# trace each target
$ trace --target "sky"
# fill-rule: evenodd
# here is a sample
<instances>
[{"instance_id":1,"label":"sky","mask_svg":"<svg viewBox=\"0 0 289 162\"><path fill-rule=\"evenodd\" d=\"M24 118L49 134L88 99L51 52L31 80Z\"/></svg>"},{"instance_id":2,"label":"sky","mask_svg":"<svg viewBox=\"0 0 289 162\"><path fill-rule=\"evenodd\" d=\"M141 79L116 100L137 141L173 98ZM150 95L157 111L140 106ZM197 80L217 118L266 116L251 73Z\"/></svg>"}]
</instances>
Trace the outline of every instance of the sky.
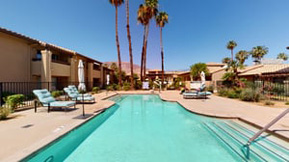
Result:
<instances>
[{"instance_id":1,"label":"sky","mask_svg":"<svg viewBox=\"0 0 289 162\"><path fill-rule=\"evenodd\" d=\"M275 58L281 52L289 53L286 47L289 46L289 0L181 0L177 1L169 0L159 0L159 11L166 11L169 15L169 22L165 27L163 31L163 36L165 59L165 70L181 70L188 69L192 64L200 62L221 62L222 58L230 56L230 51L225 48L228 41L232 40L236 41L238 45L234 52L241 50L250 50L255 46L261 45L269 48L269 52L264 58ZM115 8L110 4L108 0L48 0L0 0L0 26L42 41L58 45L73 50L90 57L103 62L110 61L117 61L117 52L115 38ZM143 26L137 22L137 10L139 6L145 0L130 0L130 22L133 48L134 64L140 64L140 59L142 46L143 30ZM160 44L160 32L154 21L151 22L148 45L147 67L153 69L161 69ZM126 25L125 4L119 7L119 33L122 61L127 62L129 61L128 43L126 29ZM245 64L253 64L250 58Z\"/></svg>"}]
</instances>

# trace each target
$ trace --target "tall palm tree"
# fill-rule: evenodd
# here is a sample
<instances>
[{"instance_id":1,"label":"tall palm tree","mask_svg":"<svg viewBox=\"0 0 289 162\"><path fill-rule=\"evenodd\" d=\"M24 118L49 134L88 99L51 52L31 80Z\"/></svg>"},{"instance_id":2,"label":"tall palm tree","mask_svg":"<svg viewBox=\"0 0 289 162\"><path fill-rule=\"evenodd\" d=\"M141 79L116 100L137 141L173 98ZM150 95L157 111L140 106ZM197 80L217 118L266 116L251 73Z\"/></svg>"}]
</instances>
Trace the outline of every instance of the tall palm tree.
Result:
<instances>
[{"instance_id":1,"label":"tall palm tree","mask_svg":"<svg viewBox=\"0 0 289 162\"><path fill-rule=\"evenodd\" d=\"M255 46L257 47L253 47L252 51L250 52L252 56L252 58L256 59L255 60L255 63L258 64L262 63L261 62L261 60L264 56L265 55L268 53L268 48L264 46Z\"/></svg>"},{"instance_id":2,"label":"tall palm tree","mask_svg":"<svg viewBox=\"0 0 289 162\"><path fill-rule=\"evenodd\" d=\"M234 41L232 40L228 42L227 45L227 49L231 50L231 61L235 60L234 59L233 49L234 51L234 49L237 45L238 44Z\"/></svg>"},{"instance_id":3,"label":"tall palm tree","mask_svg":"<svg viewBox=\"0 0 289 162\"><path fill-rule=\"evenodd\" d=\"M285 61L288 60L288 55L284 53L279 53L277 57L277 59L281 59Z\"/></svg>"},{"instance_id":4,"label":"tall palm tree","mask_svg":"<svg viewBox=\"0 0 289 162\"><path fill-rule=\"evenodd\" d=\"M127 35L129 43L129 48L130 64L131 74L130 78L131 84L131 89L134 89L134 79L133 64L133 60L132 45L130 30L129 15L129 0L127 0L125 1L126 5L126 9L127 25Z\"/></svg>"},{"instance_id":5,"label":"tall palm tree","mask_svg":"<svg viewBox=\"0 0 289 162\"><path fill-rule=\"evenodd\" d=\"M163 47L162 34L162 30L166 23L168 23L168 14L165 12L159 12L159 13L156 17L156 22L157 24L160 28L160 43L161 53L162 69L162 85L164 82L164 52Z\"/></svg>"},{"instance_id":6,"label":"tall palm tree","mask_svg":"<svg viewBox=\"0 0 289 162\"><path fill-rule=\"evenodd\" d=\"M122 78L121 74L122 72L121 61L121 57L120 48L118 34L118 7L124 3L124 0L109 0L109 1L115 8L115 25L116 39L116 43L118 55L118 60L119 68L118 66L119 74L119 85L122 86Z\"/></svg>"},{"instance_id":7,"label":"tall palm tree","mask_svg":"<svg viewBox=\"0 0 289 162\"><path fill-rule=\"evenodd\" d=\"M138 22L142 24L144 27L143 44L141 56L141 71L140 73L141 81L143 81L143 70L144 70L143 68L144 64L143 66L144 60L144 52L145 44L147 27L149 22L148 23L147 10L147 6L146 6L142 4L139 7L137 14L137 18Z\"/></svg>"},{"instance_id":8,"label":"tall palm tree","mask_svg":"<svg viewBox=\"0 0 289 162\"><path fill-rule=\"evenodd\" d=\"M158 10L157 11L158 4L158 0L145 0L145 4L140 5L137 13L138 17L137 16L138 22L140 22L143 26L144 24L144 34L143 43L141 65L141 80L146 77L146 59L147 47L147 43L149 31L149 24L151 19L157 14Z\"/></svg>"},{"instance_id":9,"label":"tall palm tree","mask_svg":"<svg viewBox=\"0 0 289 162\"><path fill-rule=\"evenodd\" d=\"M239 62L240 65L243 65L245 61L249 56L249 52L245 51L246 50L242 50L238 52L235 57L236 57L236 58Z\"/></svg>"}]
</instances>

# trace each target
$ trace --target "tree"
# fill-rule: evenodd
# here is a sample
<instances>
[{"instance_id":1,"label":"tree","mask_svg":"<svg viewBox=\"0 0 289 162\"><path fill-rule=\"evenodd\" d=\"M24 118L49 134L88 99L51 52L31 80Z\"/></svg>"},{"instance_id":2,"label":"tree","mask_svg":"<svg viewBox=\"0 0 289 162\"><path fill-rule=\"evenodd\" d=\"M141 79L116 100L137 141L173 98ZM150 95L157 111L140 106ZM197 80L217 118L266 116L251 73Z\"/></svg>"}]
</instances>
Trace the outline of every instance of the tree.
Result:
<instances>
[{"instance_id":1,"label":"tree","mask_svg":"<svg viewBox=\"0 0 289 162\"><path fill-rule=\"evenodd\" d=\"M235 57L236 57L236 61L237 59L239 63L241 65L243 65L246 59L248 59L249 55L249 52L245 51L246 50L242 50L238 52Z\"/></svg>"},{"instance_id":2,"label":"tree","mask_svg":"<svg viewBox=\"0 0 289 162\"><path fill-rule=\"evenodd\" d=\"M285 61L289 60L288 59L288 55L284 53L279 53L277 57L277 59L281 59Z\"/></svg>"},{"instance_id":3,"label":"tree","mask_svg":"<svg viewBox=\"0 0 289 162\"><path fill-rule=\"evenodd\" d=\"M127 35L129 44L129 48L130 64L130 69L131 73L130 80L131 84L129 85L131 85L131 89L134 89L134 80L133 73L134 75L133 68L133 60L132 45L130 30L129 15L129 0L125 0L126 6L126 10L127 24L126 29L127 27Z\"/></svg>"},{"instance_id":4,"label":"tree","mask_svg":"<svg viewBox=\"0 0 289 162\"><path fill-rule=\"evenodd\" d=\"M230 62L231 62L231 58L227 57L226 57L222 59L222 63L227 64Z\"/></svg>"},{"instance_id":5,"label":"tree","mask_svg":"<svg viewBox=\"0 0 289 162\"><path fill-rule=\"evenodd\" d=\"M138 22L140 22L144 27L144 33L143 44L141 60L141 79L143 82L143 80L146 76L146 59L147 47L147 43L149 32L149 24L151 19L157 14L158 10L157 11L158 4L158 0L145 0L145 4L141 4L139 7L137 15L138 15L137 18Z\"/></svg>"},{"instance_id":6,"label":"tree","mask_svg":"<svg viewBox=\"0 0 289 162\"><path fill-rule=\"evenodd\" d=\"M160 43L161 53L162 69L162 84L164 84L164 51L163 46L162 35L162 31L163 27L167 24L165 23L168 23L168 14L165 12L160 12L156 17L156 22L159 27L160 27Z\"/></svg>"},{"instance_id":7,"label":"tree","mask_svg":"<svg viewBox=\"0 0 289 162\"><path fill-rule=\"evenodd\" d=\"M191 75L195 81L195 79L199 79L200 77L201 72L203 71L206 75L206 76L209 75L209 71L206 64L204 63L197 63L195 64L190 67L190 71Z\"/></svg>"},{"instance_id":8,"label":"tree","mask_svg":"<svg viewBox=\"0 0 289 162\"><path fill-rule=\"evenodd\" d=\"M233 49L234 51L234 49L237 45L238 44L234 41L232 40L228 42L227 45L227 49L231 50L231 61L235 60L234 59Z\"/></svg>"},{"instance_id":9,"label":"tree","mask_svg":"<svg viewBox=\"0 0 289 162\"><path fill-rule=\"evenodd\" d=\"M109 0L109 1L115 8L115 26L116 38L116 42L118 57L118 61L119 67L118 65L119 70L118 68L119 72L119 83L118 83L120 86L121 88L122 84L122 78L121 73L122 69L121 64L121 57L120 48L118 34L118 7L124 3L124 1L122 0Z\"/></svg>"},{"instance_id":10,"label":"tree","mask_svg":"<svg viewBox=\"0 0 289 162\"><path fill-rule=\"evenodd\" d=\"M250 52L252 56L253 59L254 57L256 64L260 64L261 62L261 60L264 56L265 55L268 53L268 48L264 46L255 46L257 47L253 47L252 51Z\"/></svg>"}]
</instances>

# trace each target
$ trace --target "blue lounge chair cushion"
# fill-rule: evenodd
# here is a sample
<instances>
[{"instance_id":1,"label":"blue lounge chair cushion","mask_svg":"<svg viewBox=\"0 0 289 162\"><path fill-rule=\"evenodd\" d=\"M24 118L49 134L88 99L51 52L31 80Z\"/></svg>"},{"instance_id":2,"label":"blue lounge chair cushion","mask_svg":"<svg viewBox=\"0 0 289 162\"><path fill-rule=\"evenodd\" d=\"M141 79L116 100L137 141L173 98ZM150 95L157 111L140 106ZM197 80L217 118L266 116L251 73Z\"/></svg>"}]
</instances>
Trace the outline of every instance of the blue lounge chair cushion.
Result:
<instances>
[{"instance_id":1,"label":"blue lounge chair cushion","mask_svg":"<svg viewBox=\"0 0 289 162\"><path fill-rule=\"evenodd\" d=\"M79 93L75 85L70 85L67 87L71 89L71 91L72 91L76 94L77 94L78 97L82 97L82 94L79 94ZM84 94L84 97L92 97L92 95L88 94Z\"/></svg>"},{"instance_id":2,"label":"blue lounge chair cushion","mask_svg":"<svg viewBox=\"0 0 289 162\"><path fill-rule=\"evenodd\" d=\"M47 107L48 106L50 105L52 107L68 107L76 105L74 101L57 101L52 97L50 92L46 89L42 89L40 90L33 90L33 92L37 97L42 104L42 105Z\"/></svg>"},{"instance_id":3,"label":"blue lounge chair cushion","mask_svg":"<svg viewBox=\"0 0 289 162\"><path fill-rule=\"evenodd\" d=\"M86 101L91 101L96 99L93 97L86 97L82 98L82 95L81 97L73 98L71 99L74 101L78 100L76 101L83 101L81 100Z\"/></svg>"},{"instance_id":4,"label":"blue lounge chair cushion","mask_svg":"<svg viewBox=\"0 0 289 162\"><path fill-rule=\"evenodd\" d=\"M50 103L50 106L53 107L70 107L75 105L75 102L73 101L57 101Z\"/></svg>"}]
</instances>

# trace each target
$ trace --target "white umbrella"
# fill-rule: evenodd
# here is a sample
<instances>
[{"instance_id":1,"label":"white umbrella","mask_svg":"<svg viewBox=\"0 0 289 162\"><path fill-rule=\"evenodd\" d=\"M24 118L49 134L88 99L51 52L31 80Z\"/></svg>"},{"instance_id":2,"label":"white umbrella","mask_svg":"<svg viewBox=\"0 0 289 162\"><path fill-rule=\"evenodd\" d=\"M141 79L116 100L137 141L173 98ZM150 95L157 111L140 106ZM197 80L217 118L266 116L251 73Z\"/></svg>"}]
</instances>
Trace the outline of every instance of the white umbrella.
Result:
<instances>
[{"instance_id":1,"label":"white umbrella","mask_svg":"<svg viewBox=\"0 0 289 162\"><path fill-rule=\"evenodd\" d=\"M107 74L107 85L109 85L110 81L110 76L111 75Z\"/></svg>"},{"instance_id":2,"label":"white umbrella","mask_svg":"<svg viewBox=\"0 0 289 162\"><path fill-rule=\"evenodd\" d=\"M205 73L202 71L200 75L201 79L201 84L205 84L206 80L205 77Z\"/></svg>"},{"instance_id":3,"label":"white umbrella","mask_svg":"<svg viewBox=\"0 0 289 162\"><path fill-rule=\"evenodd\" d=\"M81 60L79 61L78 70L78 76L79 82L78 89L84 91L86 91L86 87L84 81L85 83L84 78L84 68L83 61Z\"/></svg>"}]
</instances>

